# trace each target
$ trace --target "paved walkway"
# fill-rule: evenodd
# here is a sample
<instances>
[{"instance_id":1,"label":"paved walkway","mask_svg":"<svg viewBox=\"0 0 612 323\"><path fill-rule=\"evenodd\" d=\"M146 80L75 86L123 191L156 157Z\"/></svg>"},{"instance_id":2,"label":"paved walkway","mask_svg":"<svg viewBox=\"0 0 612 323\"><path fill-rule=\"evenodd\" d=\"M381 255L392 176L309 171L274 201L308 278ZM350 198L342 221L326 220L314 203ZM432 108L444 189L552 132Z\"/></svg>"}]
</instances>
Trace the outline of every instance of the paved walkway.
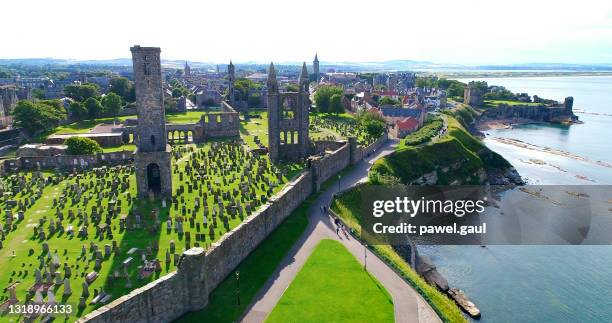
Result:
<instances>
[{"instance_id":1,"label":"paved walkway","mask_svg":"<svg viewBox=\"0 0 612 323\"><path fill-rule=\"evenodd\" d=\"M301 237L295 244L288 254L259 293L242 318L242 322L251 323L263 322L279 301L282 295L306 261L321 239L332 239L340 241L353 255L360 263L364 264L364 254L367 253L367 270L380 281L393 298L394 306L395 322L440 322L440 320L432 309L415 290L381 260L350 236L336 234L335 227L328 215L321 215L320 205L328 205L334 193L351 187L362 181L367 180L367 172L375 160L392 152L397 141L391 140L369 157L357 164L353 170L342 177L339 185L337 181L326 190L321 193L316 201L309 210L309 225Z\"/></svg>"}]
</instances>

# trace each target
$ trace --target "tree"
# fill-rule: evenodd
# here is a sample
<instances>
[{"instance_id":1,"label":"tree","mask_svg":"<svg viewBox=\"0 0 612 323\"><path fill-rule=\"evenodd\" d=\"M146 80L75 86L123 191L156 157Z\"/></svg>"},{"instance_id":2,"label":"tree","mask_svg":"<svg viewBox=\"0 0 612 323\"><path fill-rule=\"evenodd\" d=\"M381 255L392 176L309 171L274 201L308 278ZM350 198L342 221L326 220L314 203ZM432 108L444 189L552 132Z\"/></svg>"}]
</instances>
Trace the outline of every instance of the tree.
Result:
<instances>
[{"instance_id":1,"label":"tree","mask_svg":"<svg viewBox=\"0 0 612 323\"><path fill-rule=\"evenodd\" d=\"M106 113L112 116L117 116L122 106L122 100L120 96L112 92L104 96L102 100L102 104Z\"/></svg>"},{"instance_id":2,"label":"tree","mask_svg":"<svg viewBox=\"0 0 612 323\"><path fill-rule=\"evenodd\" d=\"M89 118L93 119L94 118L103 114L104 113L104 109L100 102L96 99L92 97L89 97L84 103L85 107L86 107Z\"/></svg>"},{"instance_id":3,"label":"tree","mask_svg":"<svg viewBox=\"0 0 612 323\"><path fill-rule=\"evenodd\" d=\"M248 100L248 93L252 90L258 90L260 87L260 85L256 83L251 80L244 78L240 78L235 81L234 84L235 91L239 95L235 98L241 101L244 100Z\"/></svg>"},{"instance_id":4,"label":"tree","mask_svg":"<svg viewBox=\"0 0 612 323\"><path fill-rule=\"evenodd\" d=\"M95 97L99 95L99 89L97 85L92 83L85 83L81 85L74 84L68 85L64 87L64 91L65 95L77 101L81 102L85 101L90 98Z\"/></svg>"},{"instance_id":5,"label":"tree","mask_svg":"<svg viewBox=\"0 0 612 323\"><path fill-rule=\"evenodd\" d=\"M248 105L249 107L253 107L257 106L261 104L261 96L258 94L253 94L248 97Z\"/></svg>"},{"instance_id":6,"label":"tree","mask_svg":"<svg viewBox=\"0 0 612 323\"><path fill-rule=\"evenodd\" d=\"M34 98L42 100L45 99L45 90L36 88L32 90L32 95Z\"/></svg>"},{"instance_id":7,"label":"tree","mask_svg":"<svg viewBox=\"0 0 612 323\"><path fill-rule=\"evenodd\" d=\"M486 81L474 81L470 82L470 84L471 86L478 89L483 94L487 93L488 91L488 85Z\"/></svg>"},{"instance_id":8,"label":"tree","mask_svg":"<svg viewBox=\"0 0 612 323\"><path fill-rule=\"evenodd\" d=\"M286 90L286 91L291 92L298 92L299 90L299 86L297 84L291 83L287 85Z\"/></svg>"},{"instance_id":9,"label":"tree","mask_svg":"<svg viewBox=\"0 0 612 323\"><path fill-rule=\"evenodd\" d=\"M74 101L70 103L70 109L71 115L78 119L82 119L86 117L88 112L86 107L81 103L77 101Z\"/></svg>"},{"instance_id":10,"label":"tree","mask_svg":"<svg viewBox=\"0 0 612 323\"><path fill-rule=\"evenodd\" d=\"M338 114L344 112L344 108L342 104L342 95L338 94L334 94L330 97L329 106L329 112Z\"/></svg>"},{"instance_id":11,"label":"tree","mask_svg":"<svg viewBox=\"0 0 612 323\"><path fill-rule=\"evenodd\" d=\"M367 119L363 124L365 130L368 135L372 137L380 137L382 134L385 128L385 123L378 120L372 119Z\"/></svg>"},{"instance_id":12,"label":"tree","mask_svg":"<svg viewBox=\"0 0 612 323\"><path fill-rule=\"evenodd\" d=\"M379 105L388 105L399 106L401 105L400 101L391 97L387 96L380 98L379 102Z\"/></svg>"},{"instance_id":13,"label":"tree","mask_svg":"<svg viewBox=\"0 0 612 323\"><path fill-rule=\"evenodd\" d=\"M178 98L182 96L183 94L182 90L179 88L174 88L172 91L172 97L174 98Z\"/></svg>"},{"instance_id":14,"label":"tree","mask_svg":"<svg viewBox=\"0 0 612 323\"><path fill-rule=\"evenodd\" d=\"M324 112L322 113L330 112L330 100L332 95L336 94L341 95L343 94L343 88L336 86L325 85L321 85L316 92L314 96L315 103L319 112Z\"/></svg>"},{"instance_id":15,"label":"tree","mask_svg":"<svg viewBox=\"0 0 612 323\"><path fill-rule=\"evenodd\" d=\"M463 97L465 85L461 83L457 82L452 82L447 89L447 96L452 97Z\"/></svg>"},{"instance_id":16,"label":"tree","mask_svg":"<svg viewBox=\"0 0 612 323\"><path fill-rule=\"evenodd\" d=\"M110 92L115 93L121 97L127 102L134 102L134 97L132 94L134 87L133 83L128 79L124 77L118 77L110 80Z\"/></svg>"},{"instance_id":17,"label":"tree","mask_svg":"<svg viewBox=\"0 0 612 323\"><path fill-rule=\"evenodd\" d=\"M96 152L102 152L102 148L100 146L96 141L89 138L73 136L65 140L64 143L67 147L67 154L72 155L81 155L92 154Z\"/></svg>"},{"instance_id":18,"label":"tree","mask_svg":"<svg viewBox=\"0 0 612 323\"><path fill-rule=\"evenodd\" d=\"M386 125L385 121L380 114L373 112L362 112L357 116L357 120L359 123L365 130L368 135L372 137L378 137L382 135L385 129Z\"/></svg>"},{"instance_id":19,"label":"tree","mask_svg":"<svg viewBox=\"0 0 612 323\"><path fill-rule=\"evenodd\" d=\"M22 128L29 133L33 134L39 131L49 129L56 126L60 121L66 119L66 114L60 101L58 100L47 100L35 102L28 100L19 100L12 113L14 118L15 125Z\"/></svg>"},{"instance_id":20,"label":"tree","mask_svg":"<svg viewBox=\"0 0 612 323\"><path fill-rule=\"evenodd\" d=\"M436 83L437 83L436 86L441 89L446 90L452 83L452 81L444 78L440 78Z\"/></svg>"}]
</instances>

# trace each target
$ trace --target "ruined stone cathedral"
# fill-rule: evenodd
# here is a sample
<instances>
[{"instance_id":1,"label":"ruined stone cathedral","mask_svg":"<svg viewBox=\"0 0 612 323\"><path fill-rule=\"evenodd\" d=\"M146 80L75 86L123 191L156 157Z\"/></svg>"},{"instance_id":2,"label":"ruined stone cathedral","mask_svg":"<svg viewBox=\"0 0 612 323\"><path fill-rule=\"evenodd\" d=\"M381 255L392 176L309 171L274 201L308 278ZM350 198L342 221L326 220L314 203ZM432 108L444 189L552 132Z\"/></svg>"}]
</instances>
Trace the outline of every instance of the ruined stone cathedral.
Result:
<instances>
[{"instance_id":1,"label":"ruined stone cathedral","mask_svg":"<svg viewBox=\"0 0 612 323\"><path fill-rule=\"evenodd\" d=\"M269 148L269 155L272 160L280 160L293 161L302 160L308 157L310 145L309 134L309 110L310 106L309 91L309 75L304 62L299 79L299 88L298 92L280 92L273 63L269 67L267 84L268 106L268 126Z\"/></svg>"},{"instance_id":2,"label":"ruined stone cathedral","mask_svg":"<svg viewBox=\"0 0 612 323\"><path fill-rule=\"evenodd\" d=\"M162 82L160 55L161 50L157 47L141 47L137 45L131 48L134 76L138 123L136 131L136 143L137 147L134 160L137 183L138 197L145 197L151 192L158 196L172 196L171 149L167 142L165 115Z\"/></svg>"}]
</instances>

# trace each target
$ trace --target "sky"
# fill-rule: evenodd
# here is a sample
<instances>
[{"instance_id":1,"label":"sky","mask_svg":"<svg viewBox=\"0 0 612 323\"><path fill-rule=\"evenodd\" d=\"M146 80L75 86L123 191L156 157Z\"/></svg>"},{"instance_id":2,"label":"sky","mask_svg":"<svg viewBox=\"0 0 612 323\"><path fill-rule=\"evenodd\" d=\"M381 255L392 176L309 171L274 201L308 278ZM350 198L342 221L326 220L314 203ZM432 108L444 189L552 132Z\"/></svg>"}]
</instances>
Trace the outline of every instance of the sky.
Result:
<instances>
[{"instance_id":1,"label":"sky","mask_svg":"<svg viewBox=\"0 0 612 323\"><path fill-rule=\"evenodd\" d=\"M538 62L583 64L612 63L612 0L553 1L541 0L419 0L310 0L306 1L230 0L197 1L169 0L107 0L103 1L43 0L8 0L1 4L3 33L0 39L0 58L37 58L44 57L82 59L106 59L130 57L129 47L135 44L162 47L162 58L221 63L227 62L311 61L316 51L321 61L334 62L360 62L404 59L449 64L477 65L534 63Z\"/></svg>"}]
</instances>

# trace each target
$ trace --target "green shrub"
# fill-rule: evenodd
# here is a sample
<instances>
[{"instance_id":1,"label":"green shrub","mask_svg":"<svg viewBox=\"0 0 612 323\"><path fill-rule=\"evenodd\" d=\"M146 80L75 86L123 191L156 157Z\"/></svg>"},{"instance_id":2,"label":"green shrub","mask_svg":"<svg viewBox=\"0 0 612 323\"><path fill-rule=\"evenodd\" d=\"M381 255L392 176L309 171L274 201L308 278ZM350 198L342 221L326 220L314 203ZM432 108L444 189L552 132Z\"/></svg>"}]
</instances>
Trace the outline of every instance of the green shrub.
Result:
<instances>
[{"instance_id":1,"label":"green shrub","mask_svg":"<svg viewBox=\"0 0 612 323\"><path fill-rule=\"evenodd\" d=\"M102 152L102 149L99 144L95 141L89 138L82 137L78 137L74 136L69 138L65 140L64 144L67 145L67 153L70 155L81 155L92 154L96 152Z\"/></svg>"},{"instance_id":2,"label":"green shrub","mask_svg":"<svg viewBox=\"0 0 612 323\"><path fill-rule=\"evenodd\" d=\"M421 144L427 142L432 138L438 134L440 130L443 126L443 122L441 118L436 118L431 120L418 130L412 133L405 137L402 141L403 145L409 146L413 146Z\"/></svg>"}]
</instances>

